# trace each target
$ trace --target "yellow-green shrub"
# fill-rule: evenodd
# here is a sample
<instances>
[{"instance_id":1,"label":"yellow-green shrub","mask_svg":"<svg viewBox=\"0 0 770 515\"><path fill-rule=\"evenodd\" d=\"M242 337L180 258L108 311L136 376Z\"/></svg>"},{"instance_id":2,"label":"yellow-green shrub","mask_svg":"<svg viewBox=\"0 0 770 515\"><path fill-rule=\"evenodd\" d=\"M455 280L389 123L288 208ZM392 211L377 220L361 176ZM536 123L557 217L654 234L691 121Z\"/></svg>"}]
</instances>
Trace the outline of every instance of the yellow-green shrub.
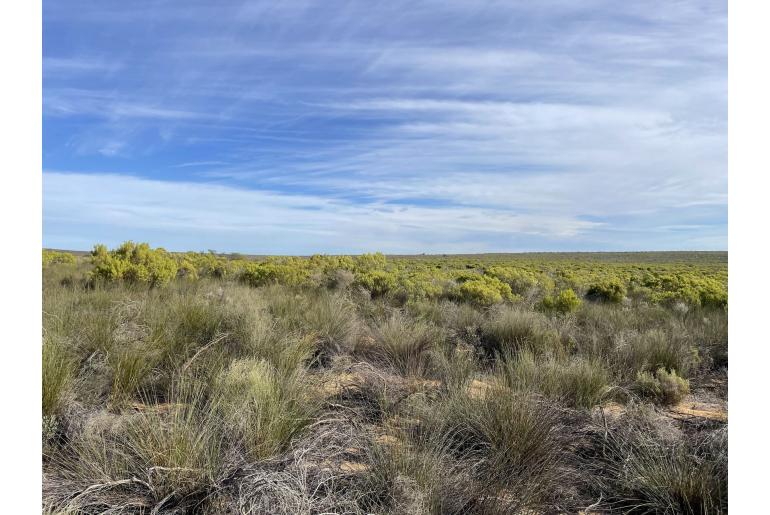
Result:
<instances>
[{"instance_id":1,"label":"yellow-green shrub","mask_svg":"<svg viewBox=\"0 0 770 515\"><path fill-rule=\"evenodd\" d=\"M179 264L177 272L177 277L182 278L189 280L194 280L198 279L198 271L196 266L192 262L187 259L183 259Z\"/></svg>"},{"instance_id":2,"label":"yellow-green shrub","mask_svg":"<svg viewBox=\"0 0 770 515\"><path fill-rule=\"evenodd\" d=\"M45 265L59 264L75 264L77 260L74 255L66 252L53 251L49 250L42 250L42 263L45 267Z\"/></svg>"},{"instance_id":3,"label":"yellow-green shrub","mask_svg":"<svg viewBox=\"0 0 770 515\"><path fill-rule=\"evenodd\" d=\"M452 290L452 296L461 301L467 302L481 306L489 306L506 301L511 301L516 300L509 285L494 277L488 276L476 275L476 276L463 281Z\"/></svg>"},{"instance_id":4,"label":"yellow-green shrub","mask_svg":"<svg viewBox=\"0 0 770 515\"><path fill-rule=\"evenodd\" d=\"M713 278L698 276L686 273L680 274L668 274L660 276L647 276L643 284L652 289L651 300L655 302L668 303L679 301L698 306L723 307L727 305L727 289L725 285Z\"/></svg>"},{"instance_id":5,"label":"yellow-green shrub","mask_svg":"<svg viewBox=\"0 0 770 515\"><path fill-rule=\"evenodd\" d=\"M94 266L91 277L109 281L123 281L131 283L144 283L154 286L160 286L168 283L176 276L178 267L176 260L163 248L151 249L147 243L138 244L128 241L116 249L108 252L105 246L97 244L92 252L92 262Z\"/></svg>"},{"instance_id":6,"label":"yellow-green shrub","mask_svg":"<svg viewBox=\"0 0 770 515\"><path fill-rule=\"evenodd\" d=\"M354 271L366 271L386 268L387 262L386 258L382 253L378 252L377 253L363 254L354 258Z\"/></svg>"},{"instance_id":7,"label":"yellow-green shrub","mask_svg":"<svg viewBox=\"0 0 770 515\"><path fill-rule=\"evenodd\" d=\"M297 286L301 285L307 281L310 275L309 270L296 262L277 263L279 262L263 262L261 263L250 263L245 266L241 273L241 280L254 287L275 283L293 286Z\"/></svg>"},{"instance_id":8,"label":"yellow-green shrub","mask_svg":"<svg viewBox=\"0 0 770 515\"><path fill-rule=\"evenodd\" d=\"M607 302L618 303L622 302L625 297L627 291L625 286L618 278L609 278L597 283L592 284L587 291L587 296L590 298Z\"/></svg>"},{"instance_id":9,"label":"yellow-green shrub","mask_svg":"<svg viewBox=\"0 0 770 515\"><path fill-rule=\"evenodd\" d=\"M581 300L572 289L567 289L562 291L557 296L548 296L544 298L541 304L544 309L551 311L555 311L559 313L569 313L577 310L583 302Z\"/></svg>"},{"instance_id":10,"label":"yellow-green shrub","mask_svg":"<svg viewBox=\"0 0 770 515\"><path fill-rule=\"evenodd\" d=\"M395 289L398 283L395 275L389 272L382 270L372 270L366 272L356 273L356 283L366 289L374 297L382 296Z\"/></svg>"},{"instance_id":11,"label":"yellow-green shrub","mask_svg":"<svg viewBox=\"0 0 770 515\"><path fill-rule=\"evenodd\" d=\"M546 275L533 270L518 268L496 266L488 268L484 274L496 278L508 284L514 294L523 295L534 289L538 289L547 292L551 291L554 287L554 283L552 279Z\"/></svg>"}]
</instances>

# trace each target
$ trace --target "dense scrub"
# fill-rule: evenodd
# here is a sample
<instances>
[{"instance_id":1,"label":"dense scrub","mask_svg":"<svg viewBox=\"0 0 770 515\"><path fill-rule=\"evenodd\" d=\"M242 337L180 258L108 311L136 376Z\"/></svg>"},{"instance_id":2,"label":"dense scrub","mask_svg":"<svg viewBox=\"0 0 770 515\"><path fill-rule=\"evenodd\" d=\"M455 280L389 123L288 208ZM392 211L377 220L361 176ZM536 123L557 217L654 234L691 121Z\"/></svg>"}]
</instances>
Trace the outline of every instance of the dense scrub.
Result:
<instances>
[{"instance_id":1,"label":"dense scrub","mask_svg":"<svg viewBox=\"0 0 770 515\"><path fill-rule=\"evenodd\" d=\"M719 513L727 511L726 385L727 331L726 256L718 254L457 256L387 257L380 255L245 259L198 253L176 254L128 242L112 252L99 245L89 257L43 253L43 495L47 513L575 513Z\"/></svg>"}]
</instances>

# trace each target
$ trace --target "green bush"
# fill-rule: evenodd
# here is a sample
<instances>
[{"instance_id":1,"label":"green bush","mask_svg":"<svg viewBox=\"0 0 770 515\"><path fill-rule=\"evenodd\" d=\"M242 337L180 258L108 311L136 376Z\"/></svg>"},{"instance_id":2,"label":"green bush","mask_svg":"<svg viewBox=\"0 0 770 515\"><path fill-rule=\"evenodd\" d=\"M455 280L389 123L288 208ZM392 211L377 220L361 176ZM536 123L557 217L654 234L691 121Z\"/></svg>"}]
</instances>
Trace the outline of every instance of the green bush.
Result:
<instances>
[{"instance_id":1,"label":"green bush","mask_svg":"<svg viewBox=\"0 0 770 515\"><path fill-rule=\"evenodd\" d=\"M359 272L377 270L383 270L387 265L387 258L382 253L378 252L377 253L363 254L353 258L353 263L354 271Z\"/></svg>"},{"instance_id":2,"label":"green bush","mask_svg":"<svg viewBox=\"0 0 770 515\"><path fill-rule=\"evenodd\" d=\"M546 275L532 270L517 268L498 266L494 266L485 270L485 274L498 279L508 284L515 295L527 295L532 291L538 289L545 293L551 291L554 287L554 283L552 279Z\"/></svg>"},{"instance_id":3,"label":"green bush","mask_svg":"<svg viewBox=\"0 0 770 515\"><path fill-rule=\"evenodd\" d=\"M302 285L309 279L310 275L308 270L303 268L295 262L286 263L264 262L262 263L248 263L243 269L240 276L242 281L253 287L257 287L275 283L292 286L298 286Z\"/></svg>"},{"instance_id":4,"label":"green bush","mask_svg":"<svg viewBox=\"0 0 770 515\"><path fill-rule=\"evenodd\" d=\"M513 301L515 298L512 293L510 286L496 278L488 276L472 275L470 278L460 277L460 284L455 287L452 292L452 296L458 300L480 306L489 306L507 301Z\"/></svg>"},{"instance_id":5,"label":"green bush","mask_svg":"<svg viewBox=\"0 0 770 515\"><path fill-rule=\"evenodd\" d=\"M669 372L664 368L660 368L653 374L646 371L639 372L634 385L637 392L643 396L652 398L664 404L671 405L679 403L689 392L689 382L678 375L675 370Z\"/></svg>"},{"instance_id":6,"label":"green bush","mask_svg":"<svg viewBox=\"0 0 770 515\"><path fill-rule=\"evenodd\" d=\"M366 289L372 297L380 297L385 295L396 288L398 283L397 278L394 274L381 270L372 270L364 272L356 273L356 283Z\"/></svg>"},{"instance_id":7,"label":"green bush","mask_svg":"<svg viewBox=\"0 0 770 515\"><path fill-rule=\"evenodd\" d=\"M593 284L588 288L587 297L594 300L598 300L606 302L619 303L624 300L627 291L625 286L618 278L610 278L598 283Z\"/></svg>"},{"instance_id":8,"label":"green bush","mask_svg":"<svg viewBox=\"0 0 770 515\"><path fill-rule=\"evenodd\" d=\"M93 269L91 273L94 278L109 281L124 281L128 283L144 283L153 286L161 286L166 284L176 277L178 266L176 260L162 248L152 249L145 243L138 244L128 241L109 253L103 245L96 245L92 253L92 258Z\"/></svg>"},{"instance_id":9,"label":"green bush","mask_svg":"<svg viewBox=\"0 0 770 515\"><path fill-rule=\"evenodd\" d=\"M690 274L664 274L659 276L646 276L642 283L652 291L650 297L653 302L672 304L676 302L683 302L689 305L722 308L727 307L727 285L714 278Z\"/></svg>"},{"instance_id":10,"label":"green bush","mask_svg":"<svg viewBox=\"0 0 770 515\"><path fill-rule=\"evenodd\" d=\"M541 305L546 310L564 314L576 311L581 306L582 302L572 289L567 289L562 291L554 297L549 296L544 298Z\"/></svg>"},{"instance_id":11,"label":"green bush","mask_svg":"<svg viewBox=\"0 0 770 515\"><path fill-rule=\"evenodd\" d=\"M42 263L44 266L48 265L63 264L67 264L69 265L77 263L76 257L72 254L67 252L63 252L47 250L42 250Z\"/></svg>"},{"instance_id":12,"label":"green bush","mask_svg":"<svg viewBox=\"0 0 770 515\"><path fill-rule=\"evenodd\" d=\"M177 277L189 280L194 280L198 279L198 270L194 263L186 259L184 259L179 263L177 273Z\"/></svg>"}]
</instances>

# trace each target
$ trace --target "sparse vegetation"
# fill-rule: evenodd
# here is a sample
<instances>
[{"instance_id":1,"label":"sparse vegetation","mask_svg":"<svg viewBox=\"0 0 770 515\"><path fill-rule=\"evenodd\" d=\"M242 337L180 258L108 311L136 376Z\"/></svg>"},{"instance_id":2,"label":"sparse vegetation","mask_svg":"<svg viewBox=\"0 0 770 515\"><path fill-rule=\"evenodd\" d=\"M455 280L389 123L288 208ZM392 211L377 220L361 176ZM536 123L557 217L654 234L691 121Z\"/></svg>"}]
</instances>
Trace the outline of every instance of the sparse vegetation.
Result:
<instances>
[{"instance_id":1,"label":"sparse vegetation","mask_svg":"<svg viewBox=\"0 0 770 515\"><path fill-rule=\"evenodd\" d=\"M727 273L725 254L507 255L391 257L380 254L253 259L204 253L176 254L129 242L112 251L98 245L89 257L45 251L43 262L43 496L45 513L578 513L727 513L726 460Z\"/></svg>"}]
</instances>

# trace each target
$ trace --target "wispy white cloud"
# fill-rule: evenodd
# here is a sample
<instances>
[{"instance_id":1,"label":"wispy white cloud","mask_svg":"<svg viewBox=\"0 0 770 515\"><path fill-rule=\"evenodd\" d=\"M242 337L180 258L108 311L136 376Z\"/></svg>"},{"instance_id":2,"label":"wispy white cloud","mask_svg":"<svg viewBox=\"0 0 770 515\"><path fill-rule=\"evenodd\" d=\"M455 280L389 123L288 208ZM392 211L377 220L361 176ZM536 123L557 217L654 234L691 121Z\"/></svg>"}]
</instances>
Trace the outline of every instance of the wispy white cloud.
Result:
<instances>
[{"instance_id":1,"label":"wispy white cloud","mask_svg":"<svg viewBox=\"0 0 770 515\"><path fill-rule=\"evenodd\" d=\"M112 61L108 58L81 56L64 58L58 57L45 57L42 64L44 80L51 78L58 75L67 75L96 73L111 73L120 70L123 66L121 62Z\"/></svg>"},{"instance_id":2,"label":"wispy white cloud","mask_svg":"<svg viewBox=\"0 0 770 515\"><path fill-rule=\"evenodd\" d=\"M379 250L408 253L417 240L427 248L444 252L468 251L468 235L473 234L472 240L497 239L512 234L557 239L573 239L603 224L559 215L524 214L496 209L482 209L453 206L434 207L375 203L363 204L313 195L290 195L268 190L248 190L213 184L167 182L120 175L46 172L44 176L44 225L53 227L63 224L86 228L111 228L110 243L149 232L167 238L175 233L194 234L203 239L228 236L244 250L256 252L314 252L320 249L348 252ZM493 248L482 242L484 249Z\"/></svg>"},{"instance_id":3,"label":"wispy white cloud","mask_svg":"<svg viewBox=\"0 0 770 515\"><path fill-rule=\"evenodd\" d=\"M226 213L225 204L256 203L276 211L237 211L273 221L286 233L316 235L316 217L323 228L343 226L367 242L369 231L390 235L381 240L396 251L474 245L477 249L537 247L607 248L623 237L634 247L726 243L726 7L706 0L684 0L661 6L655 2L620 3L610 0L519 2L482 1L352 2L331 6L324 2L129 2L66 0L44 5L44 30L49 49L44 57L45 166L55 170L131 170L124 187L159 192L196 191L201 219L215 219L222 234L267 234ZM125 207L110 220L116 224L152 219L142 230L172 232L149 207L131 210L126 199L112 198ZM209 227L181 204L162 216L183 233L189 220ZM82 187L114 189L120 177L71 175ZM342 241L296 237L324 248L347 248ZM291 203L305 196L316 208L298 207ZM214 206L202 201L207 196L230 199ZM62 36L77 28L79 40Z\"/></svg>"}]
</instances>

